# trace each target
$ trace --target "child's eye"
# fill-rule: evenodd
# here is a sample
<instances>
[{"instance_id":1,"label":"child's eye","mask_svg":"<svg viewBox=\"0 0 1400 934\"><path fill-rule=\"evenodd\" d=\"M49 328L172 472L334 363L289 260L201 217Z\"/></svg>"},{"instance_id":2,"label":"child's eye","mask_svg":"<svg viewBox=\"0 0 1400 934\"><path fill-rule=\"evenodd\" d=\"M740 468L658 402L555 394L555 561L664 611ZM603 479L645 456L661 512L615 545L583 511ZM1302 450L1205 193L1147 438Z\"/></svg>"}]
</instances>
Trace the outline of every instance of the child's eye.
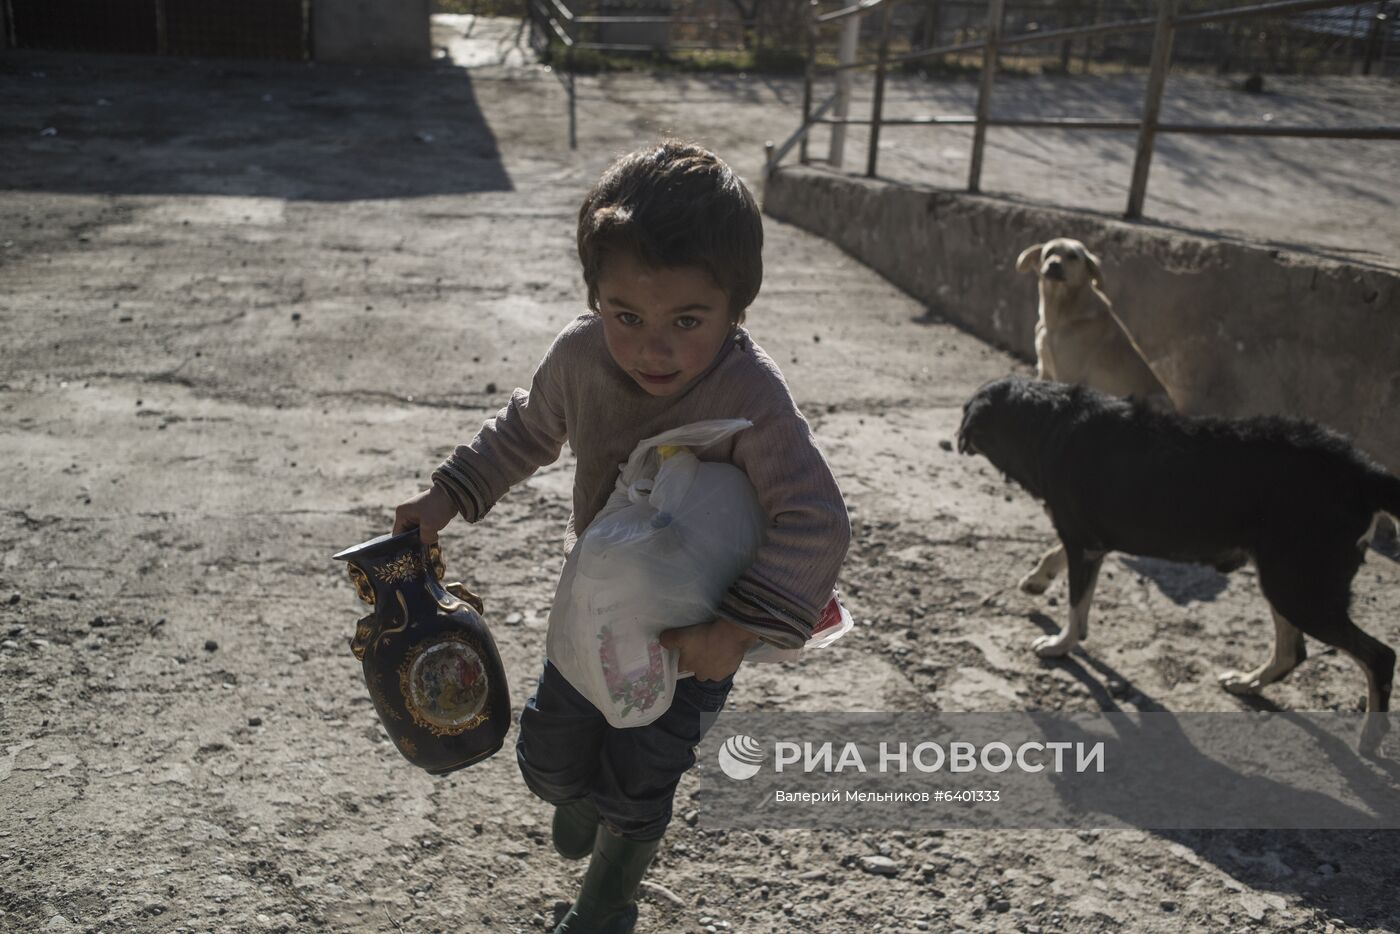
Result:
<instances>
[{"instance_id":1,"label":"child's eye","mask_svg":"<svg viewBox=\"0 0 1400 934\"><path fill-rule=\"evenodd\" d=\"M676 319L675 324L682 329L689 330L699 326L703 323L700 318L688 315L684 315Z\"/></svg>"},{"instance_id":2,"label":"child's eye","mask_svg":"<svg viewBox=\"0 0 1400 934\"><path fill-rule=\"evenodd\" d=\"M622 324L629 327L635 326L641 323L641 318L633 312L620 312L614 317Z\"/></svg>"}]
</instances>

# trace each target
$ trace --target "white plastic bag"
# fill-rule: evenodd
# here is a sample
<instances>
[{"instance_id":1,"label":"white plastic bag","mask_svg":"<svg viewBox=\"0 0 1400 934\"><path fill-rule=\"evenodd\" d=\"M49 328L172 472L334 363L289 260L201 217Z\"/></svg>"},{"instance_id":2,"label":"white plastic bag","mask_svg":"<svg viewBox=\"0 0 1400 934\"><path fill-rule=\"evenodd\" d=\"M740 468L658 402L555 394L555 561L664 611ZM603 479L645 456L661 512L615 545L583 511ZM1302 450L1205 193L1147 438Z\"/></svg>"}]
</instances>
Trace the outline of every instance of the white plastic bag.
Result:
<instances>
[{"instance_id":1,"label":"white plastic bag","mask_svg":"<svg viewBox=\"0 0 1400 934\"><path fill-rule=\"evenodd\" d=\"M641 727L661 717L672 703L677 675L677 653L661 646L658 637L663 630L710 621L728 588L752 563L768 521L747 476L732 464L701 462L692 453L751 426L748 420L716 420L694 423L641 441L624 466L609 501L587 528L566 561L549 619L546 655L576 690L594 704L614 727Z\"/></svg>"}]
</instances>

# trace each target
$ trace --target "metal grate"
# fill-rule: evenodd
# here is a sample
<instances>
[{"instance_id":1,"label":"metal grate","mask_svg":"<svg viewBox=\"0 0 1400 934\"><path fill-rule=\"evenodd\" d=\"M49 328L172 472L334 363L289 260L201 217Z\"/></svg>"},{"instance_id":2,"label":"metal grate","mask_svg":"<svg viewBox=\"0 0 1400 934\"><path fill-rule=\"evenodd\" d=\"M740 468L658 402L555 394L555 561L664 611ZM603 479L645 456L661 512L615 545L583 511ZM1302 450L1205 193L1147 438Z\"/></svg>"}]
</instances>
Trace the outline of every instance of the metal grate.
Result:
<instances>
[{"instance_id":1,"label":"metal grate","mask_svg":"<svg viewBox=\"0 0 1400 934\"><path fill-rule=\"evenodd\" d=\"M307 10L304 0L165 0L166 52L177 55L287 59L300 61L308 58Z\"/></svg>"},{"instance_id":2,"label":"metal grate","mask_svg":"<svg viewBox=\"0 0 1400 934\"><path fill-rule=\"evenodd\" d=\"M157 0L8 0L12 30L11 42L18 48L70 51L152 54L158 52Z\"/></svg>"}]
</instances>

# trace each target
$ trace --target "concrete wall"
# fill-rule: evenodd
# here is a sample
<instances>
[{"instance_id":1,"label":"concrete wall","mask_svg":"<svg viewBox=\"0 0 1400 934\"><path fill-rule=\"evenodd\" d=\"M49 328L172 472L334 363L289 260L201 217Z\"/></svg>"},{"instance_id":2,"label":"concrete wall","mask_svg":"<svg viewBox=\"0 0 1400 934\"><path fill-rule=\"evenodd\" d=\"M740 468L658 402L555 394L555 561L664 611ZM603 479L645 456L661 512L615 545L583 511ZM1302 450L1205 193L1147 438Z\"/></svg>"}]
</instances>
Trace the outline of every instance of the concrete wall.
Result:
<instances>
[{"instance_id":1,"label":"concrete wall","mask_svg":"<svg viewBox=\"0 0 1400 934\"><path fill-rule=\"evenodd\" d=\"M313 57L316 61L362 64L411 64L428 62L431 56L430 35L430 0L313 0L312 14Z\"/></svg>"},{"instance_id":2,"label":"concrete wall","mask_svg":"<svg viewBox=\"0 0 1400 934\"><path fill-rule=\"evenodd\" d=\"M1185 412L1235 415L1277 413L1309 417L1352 436L1363 450L1400 473L1400 272L1054 209L1028 206L988 197L905 186L802 167L780 169L766 182L764 208L769 215L826 237L950 321L1031 361L1038 294L1034 275L1014 272L1015 257L1027 246L1061 235L1082 240L1102 259L1106 294L1160 379Z\"/></svg>"}]
</instances>

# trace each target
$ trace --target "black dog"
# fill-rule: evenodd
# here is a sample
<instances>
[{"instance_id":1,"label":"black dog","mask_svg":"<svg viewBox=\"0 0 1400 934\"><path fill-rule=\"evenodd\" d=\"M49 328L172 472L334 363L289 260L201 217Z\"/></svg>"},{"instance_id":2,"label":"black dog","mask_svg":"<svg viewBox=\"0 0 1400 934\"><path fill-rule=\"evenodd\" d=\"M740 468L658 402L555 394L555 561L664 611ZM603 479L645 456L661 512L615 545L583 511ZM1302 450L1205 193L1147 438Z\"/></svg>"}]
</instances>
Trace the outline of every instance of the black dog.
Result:
<instances>
[{"instance_id":1,"label":"black dog","mask_svg":"<svg viewBox=\"0 0 1400 934\"><path fill-rule=\"evenodd\" d=\"M1275 622L1273 655L1254 671L1221 674L1222 686L1234 693L1253 693L1284 676L1306 657L1303 633L1345 651L1363 667L1368 683L1367 714L1359 747L1373 753L1384 735L1397 653L1358 628L1349 617L1350 584L1363 559L1370 529L1378 512L1400 515L1400 480L1365 458L1341 436L1304 421L1274 416L1234 419L1179 416L1076 386L1011 377L984 385L967 401L958 435L959 451L985 455L993 465L1044 503L1063 546L1069 573L1070 623L1059 634L1037 638L1034 650L1043 657L1065 655L1087 634L1089 608L1102 559L1110 551L1207 564L1229 571L1253 559Z\"/></svg>"}]
</instances>

